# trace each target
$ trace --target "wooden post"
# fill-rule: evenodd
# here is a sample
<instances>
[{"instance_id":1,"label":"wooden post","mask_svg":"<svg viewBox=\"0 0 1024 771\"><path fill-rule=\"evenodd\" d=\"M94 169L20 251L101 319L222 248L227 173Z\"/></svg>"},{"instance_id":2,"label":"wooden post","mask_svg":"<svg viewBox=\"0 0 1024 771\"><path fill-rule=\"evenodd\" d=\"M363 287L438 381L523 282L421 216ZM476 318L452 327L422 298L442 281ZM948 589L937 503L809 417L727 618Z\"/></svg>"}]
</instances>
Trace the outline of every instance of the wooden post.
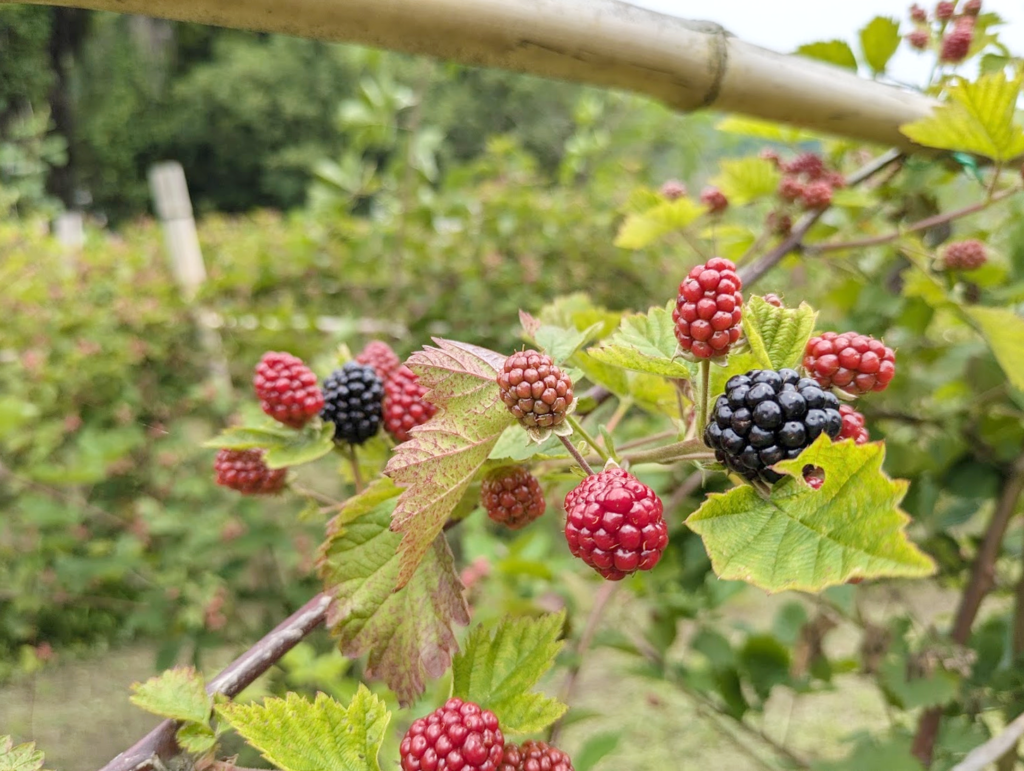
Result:
<instances>
[{"instance_id":1,"label":"wooden post","mask_svg":"<svg viewBox=\"0 0 1024 771\"><path fill-rule=\"evenodd\" d=\"M156 211L163 228L166 250L174 277L186 302L193 303L200 288L207 276L183 168L177 161L155 164L149 172L149 181ZM211 378L221 395L230 396L233 391L228 365L219 331L217 315L208 309L196 306L193 310L201 345L208 356Z\"/></svg>"}]
</instances>

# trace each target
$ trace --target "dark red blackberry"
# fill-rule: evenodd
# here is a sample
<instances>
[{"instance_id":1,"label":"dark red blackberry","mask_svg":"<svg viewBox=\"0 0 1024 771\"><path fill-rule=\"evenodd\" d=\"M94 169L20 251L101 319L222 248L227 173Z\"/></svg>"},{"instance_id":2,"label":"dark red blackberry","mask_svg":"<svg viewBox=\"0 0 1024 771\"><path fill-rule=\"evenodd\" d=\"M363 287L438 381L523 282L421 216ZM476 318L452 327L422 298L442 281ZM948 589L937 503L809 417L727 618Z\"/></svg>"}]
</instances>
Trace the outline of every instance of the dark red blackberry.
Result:
<instances>
[{"instance_id":1,"label":"dark red blackberry","mask_svg":"<svg viewBox=\"0 0 1024 771\"><path fill-rule=\"evenodd\" d=\"M256 367L253 383L257 397L260 401L262 410L277 421L294 428L300 428L321 411L324 403L324 397L318 385L316 376L299 358L284 352L266 352Z\"/></svg>"},{"instance_id":2,"label":"dark red blackberry","mask_svg":"<svg viewBox=\"0 0 1024 771\"><path fill-rule=\"evenodd\" d=\"M381 381L385 382L403 365L398 356L386 342L375 340L368 343L356 358L356 362L373 367Z\"/></svg>"},{"instance_id":3,"label":"dark red blackberry","mask_svg":"<svg viewBox=\"0 0 1024 771\"><path fill-rule=\"evenodd\" d=\"M895 373L895 353L880 341L868 336L852 332L842 333L826 332L810 339L806 346L803 364L809 375L824 388L838 387L850 393L857 394L885 390Z\"/></svg>"},{"instance_id":4,"label":"dark red blackberry","mask_svg":"<svg viewBox=\"0 0 1024 771\"><path fill-rule=\"evenodd\" d=\"M372 366L360 364L353 361L334 371L324 383L325 404L321 413L323 419L334 423L336 427L334 438L335 442L345 442L355 445L362 444L378 432L382 418L383 384Z\"/></svg>"},{"instance_id":5,"label":"dark red blackberry","mask_svg":"<svg viewBox=\"0 0 1024 771\"><path fill-rule=\"evenodd\" d=\"M780 181L777 190L777 194L783 200L791 203L803 197L805 186L799 179L793 176L784 176Z\"/></svg>"},{"instance_id":6,"label":"dark red blackberry","mask_svg":"<svg viewBox=\"0 0 1024 771\"><path fill-rule=\"evenodd\" d=\"M839 409L842 421L842 427L838 437L840 440L845 439L853 439L856 445L861 445L867 443L870 437L865 426L865 419L862 414L848 405L842 404Z\"/></svg>"},{"instance_id":7,"label":"dark red blackberry","mask_svg":"<svg viewBox=\"0 0 1024 771\"><path fill-rule=\"evenodd\" d=\"M428 389L420 384L418 376L406 366L401 365L384 384L383 418L385 430L399 443L407 441L411 438L411 429L427 422L437 411L437 407L424 398Z\"/></svg>"},{"instance_id":8,"label":"dark red blackberry","mask_svg":"<svg viewBox=\"0 0 1024 771\"><path fill-rule=\"evenodd\" d=\"M974 30L974 19L970 17L962 17L954 25L952 30L948 32L943 39L940 54L940 60L949 63L958 63L967 58L973 40Z\"/></svg>"},{"instance_id":9,"label":"dark red blackberry","mask_svg":"<svg viewBox=\"0 0 1024 771\"><path fill-rule=\"evenodd\" d=\"M728 199L722 191L714 187L707 187L702 190L700 197L701 203L707 206L710 214L718 214L724 211L729 205Z\"/></svg>"},{"instance_id":10,"label":"dark red blackberry","mask_svg":"<svg viewBox=\"0 0 1024 771\"><path fill-rule=\"evenodd\" d=\"M822 180L807 183L803 190L802 197L802 202L805 209L811 210L828 208L832 204L833 191L832 186L828 181Z\"/></svg>"},{"instance_id":11,"label":"dark red blackberry","mask_svg":"<svg viewBox=\"0 0 1024 771\"><path fill-rule=\"evenodd\" d=\"M751 480L759 479L770 484L779 481L783 476L769 467L783 460L795 458L823 432L836 439L842 427L838 398L833 393L824 390L811 378L802 378L795 370L754 370L729 378L724 393L717 398L704 433L704 442L715 451L716 458L729 469Z\"/></svg>"},{"instance_id":12,"label":"dark red blackberry","mask_svg":"<svg viewBox=\"0 0 1024 771\"><path fill-rule=\"evenodd\" d=\"M650 570L656 565L668 543L667 527L663 517L663 504L653 490L621 468L613 468L588 477L566 495L564 506L567 514L565 534L571 552L608 580L620 580L638 570Z\"/></svg>"},{"instance_id":13,"label":"dark red blackberry","mask_svg":"<svg viewBox=\"0 0 1024 771\"><path fill-rule=\"evenodd\" d=\"M502 761L498 771L574 771L572 763L568 755L555 747L542 741L527 740L520 746L513 744L506 744Z\"/></svg>"},{"instance_id":14,"label":"dark red blackberry","mask_svg":"<svg viewBox=\"0 0 1024 771\"><path fill-rule=\"evenodd\" d=\"M805 153L798 156L793 160L783 165L783 171L788 174L797 176L804 175L809 182L820 178L825 172L825 165L823 159L818 155L814 153Z\"/></svg>"},{"instance_id":15,"label":"dark red blackberry","mask_svg":"<svg viewBox=\"0 0 1024 771\"><path fill-rule=\"evenodd\" d=\"M961 8L962 13L966 16L975 17L979 15L982 8L982 0L967 0Z\"/></svg>"},{"instance_id":16,"label":"dark red blackberry","mask_svg":"<svg viewBox=\"0 0 1024 771\"><path fill-rule=\"evenodd\" d=\"M970 271L982 267L987 261L987 257L985 245L977 239L968 239L949 243L942 251L941 259L943 267L948 270Z\"/></svg>"},{"instance_id":17,"label":"dark red blackberry","mask_svg":"<svg viewBox=\"0 0 1024 771\"><path fill-rule=\"evenodd\" d=\"M935 18L940 21L947 21L952 18L955 12L955 0L952 2L942 0L937 3L935 11Z\"/></svg>"},{"instance_id":18,"label":"dark red blackberry","mask_svg":"<svg viewBox=\"0 0 1024 771\"><path fill-rule=\"evenodd\" d=\"M216 484L236 490L245 495L277 494L285 487L287 468L271 469L267 467L263 459L264 451L260 449L241 450L219 449L214 464Z\"/></svg>"},{"instance_id":19,"label":"dark red blackberry","mask_svg":"<svg viewBox=\"0 0 1024 771\"><path fill-rule=\"evenodd\" d=\"M552 428L562 423L572 404L574 396L571 380L555 364L551 357L533 350L527 350L509 355L497 377L502 401L525 428Z\"/></svg>"},{"instance_id":20,"label":"dark red blackberry","mask_svg":"<svg viewBox=\"0 0 1024 771\"><path fill-rule=\"evenodd\" d=\"M701 359L717 358L727 355L730 348L739 339L742 313L742 283L732 261L715 256L705 264L695 266L681 283L673 315L676 339L682 349Z\"/></svg>"},{"instance_id":21,"label":"dark red blackberry","mask_svg":"<svg viewBox=\"0 0 1024 771\"><path fill-rule=\"evenodd\" d=\"M494 470L483 479L481 489L481 502L490 519L513 530L521 529L541 516L545 511L546 503L540 483L526 468L519 466L506 466Z\"/></svg>"},{"instance_id":22,"label":"dark red blackberry","mask_svg":"<svg viewBox=\"0 0 1024 771\"><path fill-rule=\"evenodd\" d=\"M930 42L930 34L928 30L922 29L914 29L906 35L906 39L909 45L918 50L925 50L928 46Z\"/></svg>"},{"instance_id":23,"label":"dark red blackberry","mask_svg":"<svg viewBox=\"0 0 1024 771\"><path fill-rule=\"evenodd\" d=\"M444 705L428 715L413 722L400 745L401 771L498 771L504 751L504 739L494 712L482 709L476 704L452 697Z\"/></svg>"},{"instance_id":24,"label":"dark red blackberry","mask_svg":"<svg viewBox=\"0 0 1024 771\"><path fill-rule=\"evenodd\" d=\"M910 15L912 20L918 23L923 23L927 21L927 11L919 5L915 3L910 7Z\"/></svg>"}]
</instances>

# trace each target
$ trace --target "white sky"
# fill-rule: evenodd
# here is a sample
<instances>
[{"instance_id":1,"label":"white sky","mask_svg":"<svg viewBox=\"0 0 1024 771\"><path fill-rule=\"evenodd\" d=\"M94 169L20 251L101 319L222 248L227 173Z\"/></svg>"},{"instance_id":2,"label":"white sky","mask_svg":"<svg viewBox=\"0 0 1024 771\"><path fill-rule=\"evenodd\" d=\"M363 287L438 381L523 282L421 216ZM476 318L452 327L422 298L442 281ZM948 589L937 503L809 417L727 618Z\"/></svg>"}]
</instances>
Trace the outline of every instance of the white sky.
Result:
<instances>
[{"instance_id":1,"label":"white sky","mask_svg":"<svg viewBox=\"0 0 1024 771\"><path fill-rule=\"evenodd\" d=\"M632 4L687 19L714 21L742 40L787 54L803 43L843 38L857 50L857 32L872 18L879 15L892 17L909 26L908 10L913 0L701 0L626 0ZM983 0L983 12L997 12L1007 23L999 29L1001 39L1015 55L1024 55L1024 0ZM888 67L893 79L913 85L921 85L927 76L930 65L929 57L915 52L902 44ZM928 11L934 8L935 0L917 0Z\"/></svg>"}]
</instances>

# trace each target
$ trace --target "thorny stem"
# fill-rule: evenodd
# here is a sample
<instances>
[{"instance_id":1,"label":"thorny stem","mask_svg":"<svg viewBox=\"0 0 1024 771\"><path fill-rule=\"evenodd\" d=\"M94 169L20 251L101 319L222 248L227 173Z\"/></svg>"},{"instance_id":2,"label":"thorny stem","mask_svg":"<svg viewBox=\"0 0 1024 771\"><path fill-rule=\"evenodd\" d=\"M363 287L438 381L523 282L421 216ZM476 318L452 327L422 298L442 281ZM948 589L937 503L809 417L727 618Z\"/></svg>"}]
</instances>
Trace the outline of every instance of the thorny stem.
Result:
<instances>
[{"instance_id":1,"label":"thorny stem","mask_svg":"<svg viewBox=\"0 0 1024 771\"><path fill-rule=\"evenodd\" d=\"M938 214L912 223L904 228L876 236L841 242L828 242L804 246L804 251L812 255L835 251L879 245L893 241L906 234L924 230L982 211L994 203L1004 199L1021 191L1021 186L1015 186L992 194L980 201L962 208Z\"/></svg>"},{"instance_id":2,"label":"thorny stem","mask_svg":"<svg viewBox=\"0 0 1024 771\"><path fill-rule=\"evenodd\" d=\"M586 442L598 455L605 464L610 458L608 453L586 430L579 421L572 415L567 415L566 420L572 426L574 433L578 433Z\"/></svg>"},{"instance_id":3,"label":"thorny stem","mask_svg":"<svg viewBox=\"0 0 1024 771\"><path fill-rule=\"evenodd\" d=\"M565 436L559 436L559 438L568 451L584 471L588 475L594 475L594 471L587 461L579 452L569 437Z\"/></svg>"},{"instance_id":4,"label":"thorny stem","mask_svg":"<svg viewBox=\"0 0 1024 771\"><path fill-rule=\"evenodd\" d=\"M1003 485L999 499L972 568L969 581L963 592L950 636L953 641L961 646L967 644L973 624L984 598L994 586L995 565L1003 539L1024 487L1024 453L1017 458ZM912 752L926 768L930 766L942 716L942 707L927 709L920 717L912 748Z\"/></svg>"},{"instance_id":5,"label":"thorny stem","mask_svg":"<svg viewBox=\"0 0 1024 771\"><path fill-rule=\"evenodd\" d=\"M570 704L582 667L584 656L589 649L597 630L598 624L608 604L620 587L621 583L607 581L602 583L601 587L596 594L593 605L587 617L583 631L574 649L575 656L574 661L568 671L558 699L564 704ZM556 744L563 727L563 719L559 719L549 729L548 743Z\"/></svg>"}]
</instances>

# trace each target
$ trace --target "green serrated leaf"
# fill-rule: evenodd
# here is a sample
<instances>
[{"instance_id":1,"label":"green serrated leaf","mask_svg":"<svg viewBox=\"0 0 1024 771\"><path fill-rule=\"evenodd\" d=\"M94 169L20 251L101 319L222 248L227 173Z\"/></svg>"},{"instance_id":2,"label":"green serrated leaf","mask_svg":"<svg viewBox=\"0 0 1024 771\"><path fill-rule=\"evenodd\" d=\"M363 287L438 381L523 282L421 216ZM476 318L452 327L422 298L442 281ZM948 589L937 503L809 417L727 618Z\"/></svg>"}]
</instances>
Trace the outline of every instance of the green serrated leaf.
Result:
<instances>
[{"instance_id":1,"label":"green serrated leaf","mask_svg":"<svg viewBox=\"0 0 1024 771\"><path fill-rule=\"evenodd\" d=\"M857 446L849 439L834 445L824 433L797 458L779 463L773 468L796 475L774 485L770 499L764 500L751 486L742 485L723 494L711 494L686 523L702 537L716 574L721 578L744 580L768 591L795 589L815 592L829 586L846 582L850 577L918 577L933 574L935 564L905 537L904 529L909 519L898 507L908 483L888 478L881 469L885 446L878 442ZM820 490L814 490L802 480L802 468L808 464L823 468L826 477Z\"/></svg>"},{"instance_id":2,"label":"green serrated leaf","mask_svg":"<svg viewBox=\"0 0 1024 771\"><path fill-rule=\"evenodd\" d=\"M809 305L803 303L797 308L776 307L764 301L762 297L752 296L744 309L742 324L751 351L763 368L774 369L798 366L802 358L806 345L814 330L817 314Z\"/></svg>"},{"instance_id":3,"label":"green serrated leaf","mask_svg":"<svg viewBox=\"0 0 1024 771\"><path fill-rule=\"evenodd\" d=\"M538 618L504 619L493 628L479 626L472 632L465 645L465 651L456 656L453 665L453 695L485 705L497 715L503 730L512 733L533 733L541 730L559 718L568 708L555 699L530 691L553 664L562 643L559 639L566 619L564 612Z\"/></svg>"},{"instance_id":4,"label":"green serrated leaf","mask_svg":"<svg viewBox=\"0 0 1024 771\"><path fill-rule=\"evenodd\" d=\"M664 308L654 307L646 314L629 315L624 317L618 331L598 346L588 349L586 353L598 361L625 369L673 378L689 378L689 370L684 361L675 357L678 349L671 313Z\"/></svg>"},{"instance_id":5,"label":"green serrated leaf","mask_svg":"<svg viewBox=\"0 0 1024 771\"><path fill-rule=\"evenodd\" d=\"M269 468L276 469L308 463L325 455L333 449L333 438L335 426L332 422L315 420L299 430L282 427L244 426L228 428L216 437L204 443L205 447L242 450L261 448L265 450L264 460Z\"/></svg>"},{"instance_id":6,"label":"green serrated leaf","mask_svg":"<svg viewBox=\"0 0 1024 771\"><path fill-rule=\"evenodd\" d=\"M217 736L213 729L206 723L196 723L190 722L181 726L176 733L175 737L179 745L188 752L197 755L203 755L213 750L217 742Z\"/></svg>"},{"instance_id":7,"label":"green serrated leaf","mask_svg":"<svg viewBox=\"0 0 1024 771\"><path fill-rule=\"evenodd\" d=\"M721 173L711 181L727 196L731 204L743 205L775 193L782 175L775 165L768 160L756 157L746 157L739 159L723 160L720 165Z\"/></svg>"},{"instance_id":8,"label":"green serrated leaf","mask_svg":"<svg viewBox=\"0 0 1024 771\"><path fill-rule=\"evenodd\" d=\"M383 701L361 684L348 708L320 692L313 703L291 692L284 698L267 699L262 705L232 703L218 707L218 714L227 722L269 761L284 771L380 771L378 756L390 715Z\"/></svg>"},{"instance_id":9,"label":"green serrated leaf","mask_svg":"<svg viewBox=\"0 0 1024 771\"><path fill-rule=\"evenodd\" d=\"M1024 330L1024 319L1009 309L974 306L966 309L966 313L976 324L992 350L1010 382L1017 389L1024 390Z\"/></svg>"},{"instance_id":10,"label":"green serrated leaf","mask_svg":"<svg viewBox=\"0 0 1024 771\"><path fill-rule=\"evenodd\" d=\"M706 207L698 204L688 198L684 197L673 201L665 201L640 213L631 213L627 215L621 226L614 243L618 247L628 249L642 249L652 244L665 235L677 231L683 230L706 211Z\"/></svg>"},{"instance_id":11,"label":"green serrated leaf","mask_svg":"<svg viewBox=\"0 0 1024 771\"><path fill-rule=\"evenodd\" d=\"M874 73L883 73L889 61L895 53L899 46L901 38L899 31L899 24L897 20L885 17L874 17L865 27L861 29L859 34L862 52L866 61Z\"/></svg>"},{"instance_id":12,"label":"green serrated leaf","mask_svg":"<svg viewBox=\"0 0 1024 771\"><path fill-rule=\"evenodd\" d=\"M193 669L183 667L168 670L142 683L132 684L133 695L129 698L133 704L151 713L175 720L204 723L208 721L212 707L212 697L206 692L203 677Z\"/></svg>"},{"instance_id":13,"label":"green serrated leaf","mask_svg":"<svg viewBox=\"0 0 1024 771\"><path fill-rule=\"evenodd\" d=\"M10 736L0 736L0 771L41 771L44 763L44 753L36 750L34 743L27 743L15 746Z\"/></svg>"},{"instance_id":14,"label":"green serrated leaf","mask_svg":"<svg viewBox=\"0 0 1024 771\"><path fill-rule=\"evenodd\" d=\"M836 40L815 42L802 45L796 50L797 54L855 71L857 70L857 63L856 58L851 48L844 40Z\"/></svg>"},{"instance_id":15,"label":"green serrated leaf","mask_svg":"<svg viewBox=\"0 0 1024 771\"><path fill-rule=\"evenodd\" d=\"M444 674L457 647L453 626L469 624L468 610L450 550L443 534L438 534L418 563L410 579L397 592L395 588L401 566L399 547L402 536L389 530L396 501L388 482L381 481L371 486L328 524L328 536L319 553L318 572L332 601L327 613L327 625L344 655L353 658L368 653L367 674L384 680L405 706L413 702L424 690L426 680ZM374 499L380 501L367 510Z\"/></svg>"},{"instance_id":16,"label":"green serrated leaf","mask_svg":"<svg viewBox=\"0 0 1024 771\"><path fill-rule=\"evenodd\" d=\"M315 421L285 440L265 448L264 461L269 468L274 469L289 467L311 462L331 452L334 447L333 438L336 426L332 421L324 421L318 426Z\"/></svg>"},{"instance_id":17,"label":"green serrated leaf","mask_svg":"<svg viewBox=\"0 0 1024 771\"><path fill-rule=\"evenodd\" d=\"M929 147L975 153L986 156L998 162L1007 161L1024 153L1024 132L1014 120L1017 99L1020 92L1023 77L1019 71L1015 77L1008 79L1004 71L980 76L974 84L963 79L953 81L949 88L949 101L935 108L930 116L902 126L900 130L913 141Z\"/></svg>"},{"instance_id":18,"label":"green serrated leaf","mask_svg":"<svg viewBox=\"0 0 1024 771\"><path fill-rule=\"evenodd\" d=\"M450 513L506 428L514 422L514 418L501 401L496 383L497 372L507 357L493 351L457 341L434 339L438 347L428 347L412 355L406 364L419 375L421 384L429 389L426 397L438 407L438 413L415 432L412 438L397 447L384 472L403 490L390 527L403 536L398 550L401 564L397 579L397 588L404 586L411 578L419 562L434 543Z\"/></svg>"},{"instance_id":19,"label":"green serrated leaf","mask_svg":"<svg viewBox=\"0 0 1024 771\"><path fill-rule=\"evenodd\" d=\"M661 376L627 370L596 359L587 352L580 351L575 355L573 361L584 373L587 379L606 388L621 399L630 399L640 408L648 412L664 414L675 418L679 418L679 392L673 383Z\"/></svg>"},{"instance_id":20,"label":"green serrated leaf","mask_svg":"<svg viewBox=\"0 0 1024 771\"><path fill-rule=\"evenodd\" d=\"M563 364L573 356L577 351L596 337L603 327L602 323L596 323L590 327L581 331L545 324L538 327L533 337L536 344L553 358L556 363Z\"/></svg>"}]
</instances>

